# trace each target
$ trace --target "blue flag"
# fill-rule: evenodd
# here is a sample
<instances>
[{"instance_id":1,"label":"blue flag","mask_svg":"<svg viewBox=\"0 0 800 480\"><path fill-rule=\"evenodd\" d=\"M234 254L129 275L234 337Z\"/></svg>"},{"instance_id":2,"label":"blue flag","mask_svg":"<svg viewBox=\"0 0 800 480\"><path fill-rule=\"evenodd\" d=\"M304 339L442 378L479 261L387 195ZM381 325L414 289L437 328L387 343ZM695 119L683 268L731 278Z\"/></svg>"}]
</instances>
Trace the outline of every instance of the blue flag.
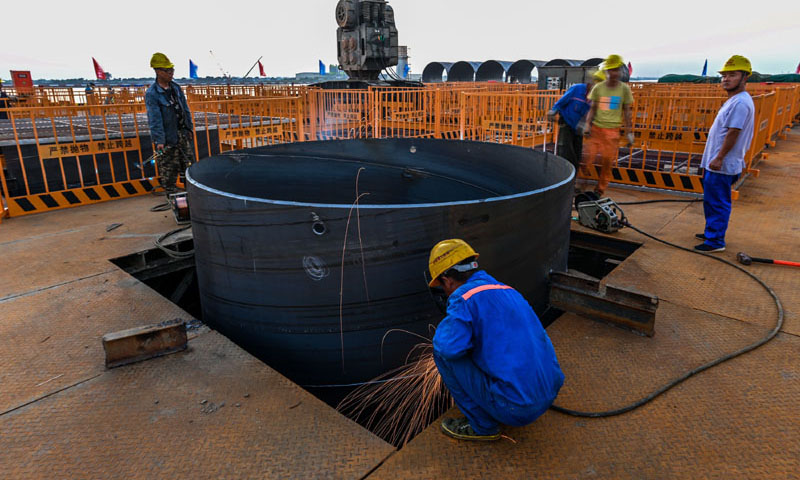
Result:
<instances>
[{"instance_id":1,"label":"blue flag","mask_svg":"<svg viewBox=\"0 0 800 480\"><path fill-rule=\"evenodd\" d=\"M199 78L197 72L198 68L196 64L193 63L191 59L189 61L189 76L191 79L195 79Z\"/></svg>"},{"instance_id":2,"label":"blue flag","mask_svg":"<svg viewBox=\"0 0 800 480\"><path fill-rule=\"evenodd\" d=\"M707 76L707 70L708 62L706 58L705 63L702 72L702 76Z\"/></svg>"},{"instance_id":3,"label":"blue flag","mask_svg":"<svg viewBox=\"0 0 800 480\"><path fill-rule=\"evenodd\" d=\"M410 65L406 63L404 66L402 76L402 78L408 78L408 74L410 73Z\"/></svg>"},{"instance_id":4,"label":"blue flag","mask_svg":"<svg viewBox=\"0 0 800 480\"><path fill-rule=\"evenodd\" d=\"M320 60L319 61L319 74L322 75L326 75L326 67L324 63Z\"/></svg>"}]
</instances>

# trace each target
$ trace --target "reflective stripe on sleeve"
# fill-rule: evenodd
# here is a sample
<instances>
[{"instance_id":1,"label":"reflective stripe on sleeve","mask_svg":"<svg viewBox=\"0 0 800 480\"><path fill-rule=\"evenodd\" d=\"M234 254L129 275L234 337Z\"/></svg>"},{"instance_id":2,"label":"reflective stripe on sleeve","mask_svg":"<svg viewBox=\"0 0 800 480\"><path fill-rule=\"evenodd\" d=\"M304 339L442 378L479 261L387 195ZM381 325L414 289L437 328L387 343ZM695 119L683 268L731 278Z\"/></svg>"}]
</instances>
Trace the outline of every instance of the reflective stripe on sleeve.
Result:
<instances>
[{"instance_id":1,"label":"reflective stripe on sleeve","mask_svg":"<svg viewBox=\"0 0 800 480\"><path fill-rule=\"evenodd\" d=\"M481 292L489 290L500 290L513 289L512 287L504 285L484 285L472 289L463 294L462 297L465 301L472 297L474 295Z\"/></svg>"}]
</instances>

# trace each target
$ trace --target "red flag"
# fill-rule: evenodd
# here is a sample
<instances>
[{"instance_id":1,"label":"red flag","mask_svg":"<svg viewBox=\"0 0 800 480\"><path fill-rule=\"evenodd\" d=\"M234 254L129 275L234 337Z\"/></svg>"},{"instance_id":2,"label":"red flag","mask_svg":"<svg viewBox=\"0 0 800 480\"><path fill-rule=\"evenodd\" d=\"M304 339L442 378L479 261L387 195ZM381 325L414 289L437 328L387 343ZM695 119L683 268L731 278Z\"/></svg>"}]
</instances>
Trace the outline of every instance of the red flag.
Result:
<instances>
[{"instance_id":1,"label":"red flag","mask_svg":"<svg viewBox=\"0 0 800 480\"><path fill-rule=\"evenodd\" d=\"M633 72L632 65L630 62L628 62L627 67L629 71L629 76L632 76Z\"/></svg>"},{"instance_id":2,"label":"red flag","mask_svg":"<svg viewBox=\"0 0 800 480\"><path fill-rule=\"evenodd\" d=\"M265 77L266 75L263 65L259 59L258 64L259 68L260 76Z\"/></svg>"},{"instance_id":3,"label":"red flag","mask_svg":"<svg viewBox=\"0 0 800 480\"><path fill-rule=\"evenodd\" d=\"M103 69L95 59L96 58L92 57L93 64L96 76L98 80L105 80L106 78L106 74Z\"/></svg>"},{"instance_id":4,"label":"red flag","mask_svg":"<svg viewBox=\"0 0 800 480\"><path fill-rule=\"evenodd\" d=\"M799 63L797 68L796 70L796 74L800 74L800 63Z\"/></svg>"}]
</instances>

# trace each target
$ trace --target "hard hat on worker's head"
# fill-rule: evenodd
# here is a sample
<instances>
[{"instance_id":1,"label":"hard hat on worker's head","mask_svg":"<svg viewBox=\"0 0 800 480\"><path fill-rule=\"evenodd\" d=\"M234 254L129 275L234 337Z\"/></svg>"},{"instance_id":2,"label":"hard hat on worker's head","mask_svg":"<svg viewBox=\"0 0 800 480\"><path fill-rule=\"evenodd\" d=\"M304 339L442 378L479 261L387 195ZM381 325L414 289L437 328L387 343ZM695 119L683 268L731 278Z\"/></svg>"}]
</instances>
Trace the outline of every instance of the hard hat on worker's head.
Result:
<instances>
[{"instance_id":1,"label":"hard hat on worker's head","mask_svg":"<svg viewBox=\"0 0 800 480\"><path fill-rule=\"evenodd\" d=\"M449 239L439 242L431 251L429 261L429 271L432 279L429 284L430 287L440 285L439 277L448 270L466 259L473 257L477 258L479 254L475 252L471 246L461 239Z\"/></svg>"},{"instance_id":2,"label":"hard hat on worker's head","mask_svg":"<svg viewBox=\"0 0 800 480\"><path fill-rule=\"evenodd\" d=\"M752 74L752 69L751 62L746 58L742 56L738 55L734 55L730 57L723 67L718 73L737 71L741 71L745 72L749 75Z\"/></svg>"},{"instance_id":3,"label":"hard hat on worker's head","mask_svg":"<svg viewBox=\"0 0 800 480\"><path fill-rule=\"evenodd\" d=\"M593 71L592 78L597 82L602 82L606 80L606 76L604 72L602 70L598 70L594 72Z\"/></svg>"},{"instance_id":4,"label":"hard hat on worker's head","mask_svg":"<svg viewBox=\"0 0 800 480\"><path fill-rule=\"evenodd\" d=\"M611 54L606 58L601 66L601 70L610 70L622 67L624 65L623 58L619 55L615 54Z\"/></svg>"},{"instance_id":5,"label":"hard hat on worker's head","mask_svg":"<svg viewBox=\"0 0 800 480\"><path fill-rule=\"evenodd\" d=\"M168 58L164 53L157 52L152 55L150 62L150 67L156 69L167 69L174 68L174 65Z\"/></svg>"}]
</instances>

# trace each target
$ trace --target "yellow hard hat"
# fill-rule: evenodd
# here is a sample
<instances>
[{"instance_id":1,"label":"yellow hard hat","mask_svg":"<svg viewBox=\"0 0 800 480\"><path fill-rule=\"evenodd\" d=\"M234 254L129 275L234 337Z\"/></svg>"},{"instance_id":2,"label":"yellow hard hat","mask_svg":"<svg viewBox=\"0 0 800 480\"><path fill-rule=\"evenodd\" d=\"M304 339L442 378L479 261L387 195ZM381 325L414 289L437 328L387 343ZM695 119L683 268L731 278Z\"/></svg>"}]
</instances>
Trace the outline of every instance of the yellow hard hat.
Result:
<instances>
[{"instance_id":1,"label":"yellow hard hat","mask_svg":"<svg viewBox=\"0 0 800 480\"><path fill-rule=\"evenodd\" d=\"M432 279L429 284L430 287L440 285L439 276L454 266L466 259L473 257L477 258L479 254L475 252L471 246L461 239L449 239L439 242L431 251L429 261L429 270Z\"/></svg>"},{"instance_id":2,"label":"yellow hard hat","mask_svg":"<svg viewBox=\"0 0 800 480\"><path fill-rule=\"evenodd\" d=\"M165 69L174 68L174 65L168 58L164 53L157 52L152 55L150 62L150 68L163 68Z\"/></svg>"},{"instance_id":3,"label":"yellow hard hat","mask_svg":"<svg viewBox=\"0 0 800 480\"><path fill-rule=\"evenodd\" d=\"M620 55L614 54L610 54L604 61L601 67L602 70L610 70L618 68L624 65L623 59Z\"/></svg>"},{"instance_id":4,"label":"yellow hard hat","mask_svg":"<svg viewBox=\"0 0 800 480\"><path fill-rule=\"evenodd\" d=\"M745 71L749 76L752 72L751 62L746 58L742 56L738 55L731 56L720 71L719 69L719 73L735 71Z\"/></svg>"},{"instance_id":5,"label":"yellow hard hat","mask_svg":"<svg viewBox=\"0 0 800 480\"><path fill-rule=\"evenodd\" d=\"M602 82L606 80L606 76L604 72L601 70L596 70L592 75L593 79L598 82Z\"/></svg>"}]
</instances>

